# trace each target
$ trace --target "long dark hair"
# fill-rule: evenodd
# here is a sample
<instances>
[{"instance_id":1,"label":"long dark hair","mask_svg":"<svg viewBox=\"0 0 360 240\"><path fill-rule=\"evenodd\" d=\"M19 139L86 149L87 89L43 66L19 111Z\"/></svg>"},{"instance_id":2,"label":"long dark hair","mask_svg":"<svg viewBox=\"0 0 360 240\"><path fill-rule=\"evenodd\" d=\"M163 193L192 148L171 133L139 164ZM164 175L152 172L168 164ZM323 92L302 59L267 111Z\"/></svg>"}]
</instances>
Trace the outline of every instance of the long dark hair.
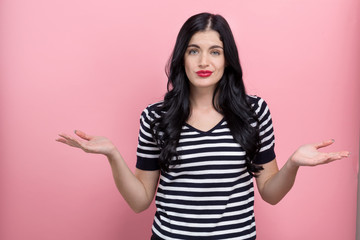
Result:
<instances>
[{"instance_id":1,"label":"long dark hair","mask_svg":"<svg viewBox=\"0 0 360 240\"><path fill-rule=\"evenodd\" d=\"M180 29L173 52L166 67L166 73L168 77L167 92L164 97L163 103L159 108L160 118L155 118L151 125L154 139L161 150L159 158L159 164L162 170L168 171L172 159L179 160L178 154L176 150L182 128L189 116L190 112L190 104L189 97L190 93L189 82L184 67L184 56L190 40L195 33L211 29L219 33L223 46L226 65L223 76L218 83L213 96L213 105L218 112L224 115L235 141L239 143L246 152L246 165L248 170L251 175L255 175L263 168L252 163L259 149L259 128L250 126L250 121L258 121L248 101L242 77L242 70L240 65L238 53L234 38L230 28L226 20L221 16L208 13L200 13L189 18Z\"/></svg>"}]
</instances>

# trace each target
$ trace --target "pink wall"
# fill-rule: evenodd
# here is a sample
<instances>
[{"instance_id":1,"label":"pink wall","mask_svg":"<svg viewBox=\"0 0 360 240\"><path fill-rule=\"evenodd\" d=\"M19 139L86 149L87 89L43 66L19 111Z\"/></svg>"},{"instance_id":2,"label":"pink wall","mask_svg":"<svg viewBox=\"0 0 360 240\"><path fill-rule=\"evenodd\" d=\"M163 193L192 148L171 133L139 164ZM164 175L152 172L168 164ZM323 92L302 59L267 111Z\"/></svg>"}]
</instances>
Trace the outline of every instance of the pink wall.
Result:
<instances>
[{"instance_id":1,"label":"pink wall","mask_svg":"<svg viewBox=\"0 0 360 240\"><path fill-rule=\"evenodd\" d=\"M2 0L0 4L0 132L0 239L9 240L30 239L72 240L125 239L149 239L154 207L139 215L132 212L118 193L112 179L110 167L104 157L86 154L75 149L71 149L53 141L59 132L70 132L76 129L107 136L115 142L130 166L134 169L139 115L146 105L160 99L164 93L166 81L164 66L174 44L176 35L183 22L191 15L204 11L219 13L227 18L233 30L239 49L249 92L264 97L271 107L276 133L278 162L281 167L295 148L301 144L335 137L336 143L328 150L348 150L353 153L348 159L328 165L301 169L294 188L282 202L274 207L263 202L257 194L256 209L258 240L351 239L355 238L356 196L359 145L360 35L360 1L354 0L230 1L206 0L196 1L144 1L54 0L50 1Z\"/></svg>"}]
</instances>

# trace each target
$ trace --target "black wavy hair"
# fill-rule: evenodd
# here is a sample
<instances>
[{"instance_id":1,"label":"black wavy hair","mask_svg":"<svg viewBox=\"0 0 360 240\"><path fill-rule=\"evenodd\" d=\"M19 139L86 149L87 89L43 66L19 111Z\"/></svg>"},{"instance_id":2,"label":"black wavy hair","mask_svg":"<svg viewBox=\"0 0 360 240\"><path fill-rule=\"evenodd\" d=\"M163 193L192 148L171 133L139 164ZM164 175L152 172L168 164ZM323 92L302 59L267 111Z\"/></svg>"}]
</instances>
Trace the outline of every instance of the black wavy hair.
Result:
<instances>
[{"instance_id":1,"label":"black wavy hair","mask_svg":"<svg viewBox=\"0 0 360 240\"><path fill-rule=\"evenodd\" d=\"M189 82L184 67L184 56L190 40L193 35L198 32L208 30L213 30L219 33L223 46L226 65L223 76L218 83L214 92L213 99L213 105L216 110L223 115L236 142L238 142L246 152L246 165L249 173L253 176L261 170L261 166L252 163L259 149L259 129L250 125L251 120L259 122L248 101L242 77L242 71L235 41L229 25L222 16L208 13L200 13L189 18L180 29L173 52L168 61L166 68L166 73L168 77L167 92L164 97L163 104L158 108L161 118L155 118L150 125L155 140L158 146L161 150L159 158L159 165L163 171L168 171L171 161L179 162L178 154L176 150L182 128L189 116L190 112L190 102L189 97L190 93Z\"/></svg>"}]
</instances>

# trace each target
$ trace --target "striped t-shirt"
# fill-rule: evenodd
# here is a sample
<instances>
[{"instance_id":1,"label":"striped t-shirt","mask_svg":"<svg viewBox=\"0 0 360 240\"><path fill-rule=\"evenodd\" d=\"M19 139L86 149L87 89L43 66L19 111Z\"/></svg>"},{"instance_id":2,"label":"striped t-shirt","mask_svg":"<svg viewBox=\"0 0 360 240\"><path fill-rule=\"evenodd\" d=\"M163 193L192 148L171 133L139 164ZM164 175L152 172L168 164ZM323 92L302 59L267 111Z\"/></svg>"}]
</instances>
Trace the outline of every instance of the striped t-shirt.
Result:
<instances>
[{"instance_id":1,"label":"striped t-shirt","mask_svg":"<svg viewBox=\"0 0 360 240\"><path fill-rule=\"evenodd\" d=\"M167 172L161 171L160 179L155 199L156 205L156 211L152 228L153 234L162 239L217 239L256 239L256 234L254 212L254 195L253 180L245 165L245 152L242 148L234 139L227 125L226 119L223 119L209 131L201 131L187 124L183 125L177 149L179 154L180 164L172 164ZM153 140L149 124L154 118L159 117L158 107L162 102L147 106L141 115L136 168L143 170L158 170L159 166L157 161L160 151ZM257 156L256 164L263 164L275 159L274 146L274 137L271 116L265 101L257 96L249 96L249 100L259 119L260 127L261 148ZM253 126L258 123L254 121Z\"/></svg>"}]
</instances>

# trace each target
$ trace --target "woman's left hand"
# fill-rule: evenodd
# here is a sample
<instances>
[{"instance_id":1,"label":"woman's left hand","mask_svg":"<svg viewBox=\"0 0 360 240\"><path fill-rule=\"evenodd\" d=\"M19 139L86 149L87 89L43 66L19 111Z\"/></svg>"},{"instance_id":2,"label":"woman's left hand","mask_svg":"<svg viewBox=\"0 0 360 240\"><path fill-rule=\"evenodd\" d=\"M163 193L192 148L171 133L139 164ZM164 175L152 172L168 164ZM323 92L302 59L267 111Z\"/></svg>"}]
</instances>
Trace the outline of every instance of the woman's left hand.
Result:
<instances>
[{"instance_id":1,"label":"woman's left hand","mask_svg":"<svg viewBox=\"0 0 360 240\"><path fill-rule=\"evenodd\" d=\"M294 164L297 166L314 166L327 163L344 158L344 157L348 157L350 153L348 151L332 152L328 152L328 153L317 151L321 148L331 145L335 141L333 140L327 140L320 143L303 145L296 150L292 155L289 160Z\"/></svg>"}]
</instances>

